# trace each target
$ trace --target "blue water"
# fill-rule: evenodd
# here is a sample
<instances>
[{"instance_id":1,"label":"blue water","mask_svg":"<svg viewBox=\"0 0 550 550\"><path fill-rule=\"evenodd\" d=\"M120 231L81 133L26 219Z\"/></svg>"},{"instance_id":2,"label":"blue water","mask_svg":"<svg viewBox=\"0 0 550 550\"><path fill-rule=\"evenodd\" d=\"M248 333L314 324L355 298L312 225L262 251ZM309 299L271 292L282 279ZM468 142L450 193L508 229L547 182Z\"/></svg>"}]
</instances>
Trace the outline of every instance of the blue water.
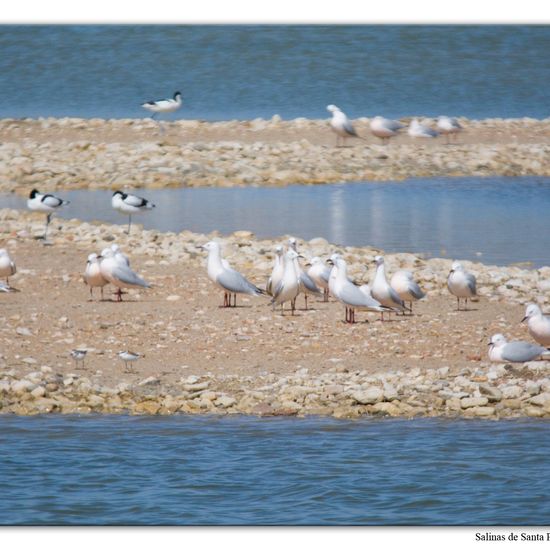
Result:
<instances>
[{"instance_id":1,"label":"blue water","mask_svg":"<svg viewBox=\"0 0 550 550\"><path fill-rule=\"evenodd\" d=\"M85 26L0 26L0 117L76 116L89 117L140 117L146 114L139 105L144 101L170 96L177 90L183 91L184 107L171 118L232 119L267 118L278 112L284 119L297 117L328 118L325 105L335 103L351 116L462 115L472 118L499 117L548 117L550 100L550 65L546 61L550 47L550 26L440 26L358 25L184 26L93 25Z\"/></svg>"},{"instance_id":2,"label":"blue water","mask_svg":"<svg viewBox=\"0 0 550 550\"><path fill-rule=\"evenodd\" d=\"M237 417L80 417L72 416L24 417L2 416L0 420L1 461L0 476L0 524L41 524L213 525L231 524L492 525L547 525L550 521L550 469L547 458L550 452L547 421L387 420L364 419L356 421L313 418L305 419Z\"/></svg>"},{"instance_id":3,"label":"blue water","mask_svg":"<svg viewBox=\"0 0 550 550\"><path fill-rule=\"evenodd\" d=\"M191 188L138 191L156 204L155 210L133 219L147 228L177 232L186 229L205 234L218 229L224 235L240 229L251 230L260 237L273 238L288 234L307 239L323 237L332 243L349 246L374 246L389 252L423 253L429 256L474 260L489 264L505 265L516 262L531 262L531 267L550 266L550 178L538 177L506 178L490 178L415 179L402 182L371 182L318 186L292 186L281 188ZM111 191L82 191L58 192L61 197L71 200L71 204L59 212L59 216L89 220L100 220L112 223L127 223L127 218L111 209ZM26 199L13 195L0 195L0 207L26 208Z\"/></svg>"}]
</instances>

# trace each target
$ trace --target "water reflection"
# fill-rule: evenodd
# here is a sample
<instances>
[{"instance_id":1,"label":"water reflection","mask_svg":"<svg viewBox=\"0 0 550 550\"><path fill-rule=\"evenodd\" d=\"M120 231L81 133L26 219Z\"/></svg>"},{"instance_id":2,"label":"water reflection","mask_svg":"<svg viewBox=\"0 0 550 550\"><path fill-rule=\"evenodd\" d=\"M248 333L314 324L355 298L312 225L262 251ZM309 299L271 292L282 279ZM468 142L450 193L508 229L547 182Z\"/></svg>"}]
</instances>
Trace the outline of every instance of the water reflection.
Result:
<instances>
[{"instance_id":1,"label":"water reflection","mask_svg":"<svg viewBox=\"0 0 550 550\"><path fill-rule=\"evenodd\" d=\"M215 230L225 234L242 229L252 230L260 238L275 238L290 234L306 239L322 237L336 244L355 246L371 245L390 252L407 252L474 260L503 265L516 262L530 262L536 267L550 264L550 178L527 177L523 178L493 178L419 179L398 183L364 183L317 186L292 186L284 188L192 189L143 190L138 192L156 202L157 209L133 220L147 228L178 232L185 229L206 234ZM110 205L111 191L74 191L58 193L72 202L59 216L124 224L126 219L113 211ZM0 207L25 208L25 199L9 195L0 197Z\"/></svg>"}]
</instances>

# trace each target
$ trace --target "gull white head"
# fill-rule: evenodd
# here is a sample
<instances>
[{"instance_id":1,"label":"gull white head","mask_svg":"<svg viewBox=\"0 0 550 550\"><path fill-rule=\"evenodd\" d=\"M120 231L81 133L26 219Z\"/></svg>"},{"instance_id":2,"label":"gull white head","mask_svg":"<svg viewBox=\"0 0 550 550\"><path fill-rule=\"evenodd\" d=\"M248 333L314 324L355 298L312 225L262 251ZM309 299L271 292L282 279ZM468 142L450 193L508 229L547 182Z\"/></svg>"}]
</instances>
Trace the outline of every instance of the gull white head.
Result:
<instances>
[{"instance_id":1,"label":"gull white head","mask_svg":"<svg viewBox=\"0 0 550 550\"><path fill-rule=\"evenodd\" d=\"M0 256L4 257L7 256L8 256L7 250L3 248L1 248L0 251Z\"/></svg>"},{"instance_id":2,"label":"gull white head","mask_svg":"<svg viewBox=\"0 0 550 550\"><path fill-rule=\"evenodd\" d=\"M451 270L450 272L452 273L456 271L463 271L464 268L463 267L461 263L457 261L456 261L452 263Z\"/></svg>"},{"instance_id":3,"label":"gull white head","mask_svg":"<svg viewBox=\"0 0 550 550\"><path fill-rule=\"evenodd\" d=\"M333 113L341 110L336 106L332 104L331 104L326 107L327 111Z\"/></svg>"},{"instance_id":4,"label":"gull white head","mask_svg":"<svg viewBox=\"0 0 550 550\"><path fill-rule=\"evenodd\" d=\"M542 311L540 307L536 304L531 303L527 305L525 315L521 322L523 322L529 319L535 317L540 316L542 315Z\"/></svg>"},{"instance_id":5,"label":"gull white head","mask_svg":"<svg viewBox=\"0 0 550 550\"><path fill-rule=\"evenodd\" d=\"M102 250L100 256L97 257L99 258L112 258L114 255L114 253L112 249L110 248L106 248Z\"/></svg>"},{"instance_id":6,"label":"gull white head","mask_svg":"<svg viewBox=\"0 0 550 550\"><path fill-rule=\"evenodd\" d=\"M381 256L379 255L375 257L374 260L377 266L383 265L384 263L384 258Z\"/></svg>"},{"instance_id":7,"label":"gull white head","mask_svg":"<svg viewBox=\"0 0 550 550\"><path fill-rule=\"evenodd\" d=\"M97 261L98 261L98 255L95 253L93 253L88 256L87 263L93 263Z\"/></svg>"},{"instance_id":8,"label":"gull white head","mask_svg":"<svg viewBox=\"0 0 550 550\"><path fill-rule=\"evenodd\" d=\"M287 260L293 261L299 257L300 257L298 253L295 250L291 249L287 251L285 256Z\"/></svg>"},{"instance_id":9,"label":"gull white head","mask_svg":"<svg viewBox=\"0 0 550 550\"><path fill-rule=\"evenodd\" d=\"M501 333L497 333L492 336L488 344L489 346L494 347L500 347L506 344L507 342L506 338Z\"/></svg>"},{"instance_id":10,"label":"gull white head","mask_svg":"<svg viewBox=\"0 0 550 550\"><path fill-rule=\"evenodd\" d=\"M282 245L277 245L275 248L275 254L278 256L282 256L284 249Z\"/></svg>"},{"instance_id":11,"label":"gull white head","mask_svg":"<svg viewBox=\"0 0 550 550\"><path fill-rule=\"evenodd\" d=\"M288 239L288 244L291 249L295 251L297 250L297 242L295 238L293 237L292 237Z\"/></svg>"}]
</instances>

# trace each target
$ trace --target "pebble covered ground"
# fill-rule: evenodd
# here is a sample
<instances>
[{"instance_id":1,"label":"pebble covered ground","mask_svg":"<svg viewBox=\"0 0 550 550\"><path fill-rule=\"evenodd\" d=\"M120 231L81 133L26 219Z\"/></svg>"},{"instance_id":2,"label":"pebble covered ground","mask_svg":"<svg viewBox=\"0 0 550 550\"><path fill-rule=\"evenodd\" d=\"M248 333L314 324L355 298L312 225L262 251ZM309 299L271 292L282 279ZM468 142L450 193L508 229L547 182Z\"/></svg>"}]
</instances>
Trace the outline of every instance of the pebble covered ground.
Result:
<instances>
[{"instance_id":1,"label":"pebble covered ground","mask_svg":"<svg viewBox=\"0 0 550 550\"><path fill-rule=\"evenodd\" d=\"M335 136L331 131L327 120L297 119L285 122L276 115L269 120L210 122L183 120L164 123L165 132L161 133L157 122L147 119L76 119L70 118L0 119L0 191L26 194L35 186L43 190L91 188L106 189L123 186L152 188L214 186L276 186L371 180L400 180L416 177L449 176L499 176L550 175L550 119L513 119L459 120L464 129L455 143L448 145L444 136L433 139L412 139L404 132L384 146L369 131L369 119L363 118L353 121L357 131L364 139L349 139L346 147L335 147ZM426 121L435 127L435 120Z\"/></svg>"},{"instance_id":2,"label":"pebble covered ground","mask_svg":"<svg viewBox=\"0 0 550 550\"><path fill-rule=\"evenodd\" d=\"M532 341L522 320L527 302L535 302L549 310L550 266L531 271L518 266L498 267L463 261L464 266L477 276L479 297L468 311L456 311L456 300L447 292L446 279L452 261L447 259L427 259L407 253L385 255L388 275L403 267L412 271L429 296L415 305L413 316L392 316L392 320L382 322L378 314L358 313L356 325L345 324L342 304L313 300L306 312L300 295L296 315L271 310L267 298L238 297L238 308L221 308L223 294L206 278L205 253L196 247L214 237L220 240L225 257L252 281L263 287L270 273L276 244L285 243L288 235L276 240L260 240L244 230L228 236L146 231L135 225L129 237L122 226L53 219L50 247L34 237L44 233L43 215L0 209L0 241L17 263L18 272L9 282L20 291L0 294L0 412L26 415L51 412L157 414L190 413L278 415L329 415L346 418L364 415L478 417L493 419L522 416L550 417L550 361L535 361L525 364L497 364L488 362L487 343L491 335L499 331L509 338ZM116 242L130 256L133 268L154 285L150 290L131 290L122 303L111 301L111 286L102 302L97 294L91 302L82 275L88 255ZM301 254L326 258L334 251L342 252L356 280L372 281L375 256L382 252L374 248L337 247L319 238L298 242ZM143 355L128 371L117 354L126 348ZM69 353L75 347L89 350L84 363L75 364Z\"/></svg>"}]
</instances>

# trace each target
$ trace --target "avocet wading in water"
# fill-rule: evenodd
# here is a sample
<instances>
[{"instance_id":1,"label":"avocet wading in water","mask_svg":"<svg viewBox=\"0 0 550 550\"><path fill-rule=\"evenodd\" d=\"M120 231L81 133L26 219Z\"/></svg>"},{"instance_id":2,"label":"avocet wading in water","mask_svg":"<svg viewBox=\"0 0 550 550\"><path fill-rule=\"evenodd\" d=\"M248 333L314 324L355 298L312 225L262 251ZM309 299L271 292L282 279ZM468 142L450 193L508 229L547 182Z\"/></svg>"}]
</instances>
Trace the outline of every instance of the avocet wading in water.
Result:
<instances>
[{"instance_id":1,"label":"avocet wading in water","mask_svg":"<svg viewBox=\"0 0 550 550\"><path fill-rule=\"evenodd\" d=\"M180 108L182 104L182 96L181 92L177 91L174 95L172 99L164 99L153 101L149 101L142 104L141 105L143 108L153 113L151 118L154 119L157 114L161 114L174 112Z\"/></svg>"},{"instance_id":2,"label":"avocet wading in water","mask_svg":"<svg viewBox=\"0 0 550 550\"><path fill-rule=\"evenodd\" d=\"M132 214L138 214L155 208L155 205L146 199L135 195L129 194L118 190L113 193L112 200L112 207L119 212L129 216L128 229L128 235L130 232Z\"/></svg>"},{"instance_id":3,"label":"avocet wading in water","mask_svg":"<svg viewBox=\"0 0 550 550\"><path fill-rule=\"evenodd\" d=\"M27 206L30 210L40 212L46 213L46 224L43 239L46 241L48 225L51 221L51 217L53 213L63 206L69 204L69 201L58 198L51 194L44 194L35 189L33 189L30 193L29 197L27 201Z\"/></svg>"}]
</instances>

